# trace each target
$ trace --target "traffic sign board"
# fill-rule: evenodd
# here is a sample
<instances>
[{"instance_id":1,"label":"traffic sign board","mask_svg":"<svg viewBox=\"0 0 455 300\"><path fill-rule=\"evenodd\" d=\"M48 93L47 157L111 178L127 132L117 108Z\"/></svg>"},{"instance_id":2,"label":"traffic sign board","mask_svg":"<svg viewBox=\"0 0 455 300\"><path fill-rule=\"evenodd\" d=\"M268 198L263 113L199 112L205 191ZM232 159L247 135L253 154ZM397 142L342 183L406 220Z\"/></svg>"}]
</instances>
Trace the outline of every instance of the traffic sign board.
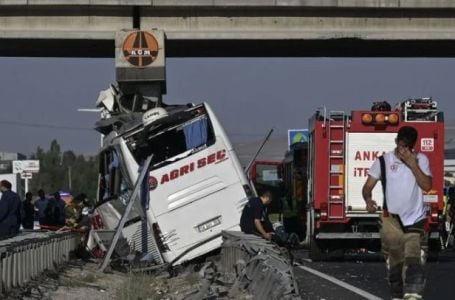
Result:
<instances>
[{"instance_id":1,"label":"traffic sign board","mask_svg":"<svg viewBox=\"0 0 455 300\"><path fill-rule=\"evenodd\" d=\"M296 143L308 142L308 129L289 129L288 132L288 147Z\"/></svg>"},{"instance_id":2,"label":"traffic sign board","mask_svg":"<svg viewBox=\"0 0 455 300\"><path fill-rule=\"evenodd\" d=\"M39 160L16 160L12 162L13 169L13 173L21 173L25 172L32 173L38 173L39 171L40 165Z\"/></svg>"}]
</instances>

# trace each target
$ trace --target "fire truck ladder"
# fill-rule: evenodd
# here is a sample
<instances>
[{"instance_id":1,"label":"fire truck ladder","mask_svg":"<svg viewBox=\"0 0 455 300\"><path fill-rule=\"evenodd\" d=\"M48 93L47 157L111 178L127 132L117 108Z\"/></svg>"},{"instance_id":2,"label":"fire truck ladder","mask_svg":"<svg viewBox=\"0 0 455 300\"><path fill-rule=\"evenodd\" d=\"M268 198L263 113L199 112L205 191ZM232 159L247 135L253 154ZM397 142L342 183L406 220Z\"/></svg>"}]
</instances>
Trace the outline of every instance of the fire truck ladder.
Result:
<instances>
[{"instance_id":1,"label":"fire truck ladder","mask_svg":"<svg viewBox=\"0 0 455 300\"><path fill-rule=\"evenodd\" d=\"M345 205L344 188L344 181L345 149L345 144L346 118L344 111L329 111L329 118L328 127L329 147L328 151L329 159L328 169L329 178L328 201L328 218L332 220L339 220L344 218Z\"/></svg>"}]
</instances>

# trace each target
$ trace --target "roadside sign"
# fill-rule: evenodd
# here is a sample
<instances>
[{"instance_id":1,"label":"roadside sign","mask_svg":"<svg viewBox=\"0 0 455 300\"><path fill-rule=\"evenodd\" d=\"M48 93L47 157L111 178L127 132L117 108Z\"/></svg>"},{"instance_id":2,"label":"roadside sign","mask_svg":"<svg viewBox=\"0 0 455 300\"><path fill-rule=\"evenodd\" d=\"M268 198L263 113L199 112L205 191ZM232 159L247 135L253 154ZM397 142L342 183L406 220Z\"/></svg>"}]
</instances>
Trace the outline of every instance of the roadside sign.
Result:
<instances>
[{"instance_id":1,"label":"roadside sign","mask_svg":"<svg viewBox=\"0 0 455 300\"><path fill-rule=\"evenodd\" d=\"M288 147L289 149L291 145L296 143L300 143L307 142L308 140L308 129L289 129L288 132Z\"/></svg>"},{"instance_id":2,"label":"roadside sign","mask_svg":"<svg viewBox=\"0 0 455 300\"><path fill-rule=\"evenodd\" d=\"M21 175L21 179L32 179L32 174L34 173L30 172L22 172Z\"/></svg>"},{"instance_id":3,"label":"roadside sign","mask_svg":"<svg viewBox=\"0 0 455 300\"><path fill-rule=\"evenodd\" d=\"M38 173L40 164L39 165L39 160L16 160L12 162L13 169L13 173L21 173L25 172L30 173Z\"/></svg>"}]
</instances>

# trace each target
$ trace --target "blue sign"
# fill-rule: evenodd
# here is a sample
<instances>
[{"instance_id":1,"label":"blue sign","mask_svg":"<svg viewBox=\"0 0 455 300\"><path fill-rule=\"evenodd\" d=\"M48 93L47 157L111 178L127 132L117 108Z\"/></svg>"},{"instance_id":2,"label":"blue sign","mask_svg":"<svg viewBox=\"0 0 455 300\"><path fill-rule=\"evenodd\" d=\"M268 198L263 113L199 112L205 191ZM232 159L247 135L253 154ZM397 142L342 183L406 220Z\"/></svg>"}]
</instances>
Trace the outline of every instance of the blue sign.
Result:
<instances>
[{"instance_id":1,"label":"blue sign","mask_svg":"<svg viewBox=\"0 0 455 300\"><path fill-rule=\"evenodd\" d=\"M289 148L292 144L298 143L301 143L308 142L308 129L289 129L288 132L288 144Z\"/></svg>"}]
</instances>

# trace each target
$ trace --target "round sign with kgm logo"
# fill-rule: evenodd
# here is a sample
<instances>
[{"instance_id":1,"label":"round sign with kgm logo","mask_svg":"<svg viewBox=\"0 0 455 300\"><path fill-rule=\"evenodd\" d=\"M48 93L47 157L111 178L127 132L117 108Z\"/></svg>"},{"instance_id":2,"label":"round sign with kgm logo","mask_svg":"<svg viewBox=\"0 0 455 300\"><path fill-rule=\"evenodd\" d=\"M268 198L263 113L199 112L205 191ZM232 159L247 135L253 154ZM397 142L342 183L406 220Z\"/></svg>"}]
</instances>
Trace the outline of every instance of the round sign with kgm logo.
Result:
<instances>
[{"instance_id":1,"label":"round sign with kgm logo","mask_svg":"<svg viewBox=\"0 0 455 300\"><path fill-rule=\"evenodd\" d=\"M156 178L152 176L149 176L148 180L149 190L154 190L158 186L158 182Z\"/></svg>"},{"instance_id":2,"label":"round sign with kgm logo","mask_svg":"<svg viewBox=\"0 0 455 300\"><path fill-rule=\"evenodd\" d=\"M124 40L122 47L122 52L125 58L131 65L141 68L148 66L156 60L159 50L159 46L157 41L155 37L149 32L141 31L137 31L129 34Z\"/></svg>"}]
</instances>

